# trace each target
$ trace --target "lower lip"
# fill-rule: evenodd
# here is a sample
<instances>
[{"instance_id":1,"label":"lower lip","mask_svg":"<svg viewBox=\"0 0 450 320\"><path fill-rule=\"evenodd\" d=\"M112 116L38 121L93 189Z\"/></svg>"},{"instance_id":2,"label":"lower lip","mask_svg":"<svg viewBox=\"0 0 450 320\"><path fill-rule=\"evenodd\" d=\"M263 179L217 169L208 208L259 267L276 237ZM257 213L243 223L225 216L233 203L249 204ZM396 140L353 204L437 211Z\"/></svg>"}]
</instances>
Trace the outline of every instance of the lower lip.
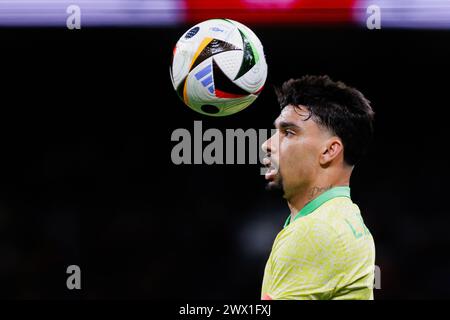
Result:
<instances>
[{"instance_id":1,"label":"lower lip","mask_svg":"<svg viewBox=\"0 0 450 320\"><path fill-rule=\"evenodd\" d=\"M277 170L271 169L267 171L265 175L265 179L268 180L273 180L275 177L277 173L276 171Z\"/></svg>"}]
</instances>

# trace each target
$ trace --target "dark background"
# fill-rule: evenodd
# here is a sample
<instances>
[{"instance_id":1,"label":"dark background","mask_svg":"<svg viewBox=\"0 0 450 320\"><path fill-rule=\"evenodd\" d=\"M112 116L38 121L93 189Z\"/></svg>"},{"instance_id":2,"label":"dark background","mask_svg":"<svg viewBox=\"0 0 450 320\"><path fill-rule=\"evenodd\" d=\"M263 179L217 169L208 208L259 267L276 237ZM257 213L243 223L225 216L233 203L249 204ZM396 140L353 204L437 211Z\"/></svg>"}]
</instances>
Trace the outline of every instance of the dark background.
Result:
<instances>
[{"instance_id":1,"label":"dark background","mask_svg":"<svg viewBox=\"0 0 450 320\"><path fill-rule=\"evenodd\" d=\"M375 299L450 298L449 217L447 201L449 171L448 144L450 33L445 31L381 30L374 31L348 28L260 27L250 25L263 43L269 67L266 88L254 104L237 114L222 119L202 116L185 107L173 91L168 71L173 45L189 26L167 29L85 29L73 31L61 29L0 29L1 84L0 235L0 298L105 298L186 299L259 298L264 266L276 234L281 228L289 211L280 195L266 192L259 165L174 165L171 161L171 132L177 128L186 128L193 132L193 120L203 120L203 128L270 128L279 111L272 87L290 78L310 74L327 74L359 89L371 100L376 114L376 134L370 153L355 170L352 179L352 195L375 239L377 252L376 263L381 269L381 289L375 291ZM66 267L72 264L80 265L82 272L82 291L69 291L66 287Z\"/></svg>"}]
</instances>

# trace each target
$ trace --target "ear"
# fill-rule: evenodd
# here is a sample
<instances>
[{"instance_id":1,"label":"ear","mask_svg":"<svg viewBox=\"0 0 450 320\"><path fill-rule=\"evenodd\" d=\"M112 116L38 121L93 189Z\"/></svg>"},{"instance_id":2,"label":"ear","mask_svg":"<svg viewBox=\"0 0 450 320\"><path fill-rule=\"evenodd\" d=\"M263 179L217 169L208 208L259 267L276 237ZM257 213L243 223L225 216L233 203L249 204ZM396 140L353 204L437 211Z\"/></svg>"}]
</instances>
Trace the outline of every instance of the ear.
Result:
<instances>
[{"instance_id":1,"label":"ear","mask_svg":"<svg viewBox=\"0 0 450 320\"><path fill-rule=\"evenodd\" d=\"M343 144L340 138L333 136L326 141L322 154L320 156L320 164L323 165L328 165L334 160L341 156L343 156Z\"/></svg>"}]
</instances>

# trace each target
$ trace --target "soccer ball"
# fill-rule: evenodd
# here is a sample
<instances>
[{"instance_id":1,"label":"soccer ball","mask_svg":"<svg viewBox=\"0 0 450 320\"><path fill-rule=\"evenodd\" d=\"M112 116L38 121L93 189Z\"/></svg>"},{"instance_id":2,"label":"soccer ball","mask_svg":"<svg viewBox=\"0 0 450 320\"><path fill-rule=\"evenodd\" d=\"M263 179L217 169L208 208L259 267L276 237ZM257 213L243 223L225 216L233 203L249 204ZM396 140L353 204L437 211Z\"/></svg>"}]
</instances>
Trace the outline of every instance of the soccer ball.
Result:
<instances>
[{"instance_id":1,"label":"soccer ball","mask_svg":"<svg viewBox=\"0 0 450 320\"><path fill-rule=\"evenodd\" d=\"M261 42L249 28L238 22L227 19L212 19L197 24L185 33L178 41L173 51L173 59L170 74L174 89L185 104L197 112L211 116L225 116L233 114L242 110L251 104L257 97L262 90L267 76L267 66Z\"/></svg>"}]
</instances>

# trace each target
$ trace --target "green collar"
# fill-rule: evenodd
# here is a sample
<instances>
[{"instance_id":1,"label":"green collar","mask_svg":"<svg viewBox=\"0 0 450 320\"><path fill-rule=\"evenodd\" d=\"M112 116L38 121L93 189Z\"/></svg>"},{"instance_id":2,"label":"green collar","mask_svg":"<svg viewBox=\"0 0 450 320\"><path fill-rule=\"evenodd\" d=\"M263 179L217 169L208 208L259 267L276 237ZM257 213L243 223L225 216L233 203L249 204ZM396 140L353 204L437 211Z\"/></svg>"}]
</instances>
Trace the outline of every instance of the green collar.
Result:
<instances>
[{"instance_id":1,"label":"green collar","mask_svg":"<svg viewBox=\"0 0 450 320\"><path fill-rule=\"evenodd\" d=\"M307 215L311 213L323 204L328 201L334 198L339 197L346 197L350 198L350 188L347 186L337 186L339 187L334 187L326 191L305 205L294 218L294 221L299 218ZM285 223L284 228L289 225L291 219L291 215L289 215Z\"/></svg>"}]
</instances>

